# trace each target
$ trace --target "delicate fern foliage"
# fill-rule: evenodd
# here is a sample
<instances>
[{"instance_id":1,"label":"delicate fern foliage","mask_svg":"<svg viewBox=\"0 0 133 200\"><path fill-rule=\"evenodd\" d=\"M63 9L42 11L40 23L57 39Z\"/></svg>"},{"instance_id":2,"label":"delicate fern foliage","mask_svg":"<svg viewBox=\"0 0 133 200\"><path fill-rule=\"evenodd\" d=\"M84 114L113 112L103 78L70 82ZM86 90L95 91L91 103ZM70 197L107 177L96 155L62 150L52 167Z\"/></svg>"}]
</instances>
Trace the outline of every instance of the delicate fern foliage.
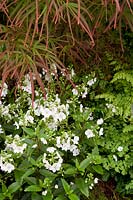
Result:
<instances>
[{"instance_id":1,"label":"delicate fern foliage","mask_svg":"<svg viewBox=\"0 0 133 200\"><path fill-rule=\"evenodd\" d=\"M133 102L133 70L121 70L121 72L119 67L119 71L118 71L114 74L113 78L109 84L111 84L110 87L111 88L112 88L110 92L101 94L96 96L96 98L100 99L99 98L105 99L108 102L113 104L117 109L115 114L117 114L123 116L123 118L131 118L132 116L131 106ZM121 69L123 69L123 66L121 66Z\"/></svg>"},{"instance_id":2,"label":"delicate fern foliage","mask_svg":"<svg viewBox=\"0 0 133 200\"><path fill-rule=\"evenodd\" d=\"M132 71L130 70L124 70L126 71L121 71L116 73L114 76L112 81L110 82L113 83L119 80L125 80L130 83L131 83L132 87L133 85L133 69Z\"/></svg>"}]
</instances>

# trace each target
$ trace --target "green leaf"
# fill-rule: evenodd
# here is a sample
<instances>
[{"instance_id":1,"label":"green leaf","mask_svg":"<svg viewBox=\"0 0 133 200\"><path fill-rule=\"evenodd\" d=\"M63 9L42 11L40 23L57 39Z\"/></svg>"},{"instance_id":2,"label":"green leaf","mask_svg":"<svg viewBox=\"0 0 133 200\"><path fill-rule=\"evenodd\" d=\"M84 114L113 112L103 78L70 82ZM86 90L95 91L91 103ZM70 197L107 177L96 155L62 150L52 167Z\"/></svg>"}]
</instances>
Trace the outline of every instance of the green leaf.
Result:
<instances>
[{"instance_id":1,"label":"green leaf","mask_svg":"<svg viewBox=\"0 0 133 200\"><path fill-rule=\"evenodd\" d=\"M4 200L5 198L3 194L1 192L0 194L0 200Z\"/></svg>"},{"instance_id":2,"label":"green leaf","mask_svg":"<svg viewBox=\"0 0 133 200\"><path fill-rule=\"evenodd\" d=\"M71 167L69 168L65 171L63 172L68 175L72 175L76 174L77 170L75 167Z\"/></svg>"},{"instance_id":3,"label":"green leaf","mask_svg":"<svg viewBox=\"0 0 133 200\"><path fill-rule=\"evenodd\" d=\"M61 179L63 187L66 193L66 194L70 194L72 191L70 185L64 180L66 179Z\"/></svg>"},{"instance_id":4,"label":"green leaf","mask_svg":"<svg viewBox=\"0 0 133 200\"><path fill-rule=\"evenodd\" d=\"M68 196L70 200L80 200L78 196L75 194L73 193Z\"/></svg>"},{"instance_id":5,"label":"green leaf","mask_svg":"<svg viewBox=\"0 0 133 200\"><path fill-rule=\"evenodd\" d=\"M16 182L12 183L8 188L8 192L10 193L13 193L17 191L21 186L18 182Z\"/></svg>"},{"instance_id":6,"label":"green leaf","mask_svg":"<svg viewBox=\"0 0 133 200\"><path fill-rule=\"evenodd\" d=\"M7 188L5 184L3 182L2 185L2 191L4 194L7 190Z\"/></svg>"},{"instance_id":7,"label":"green leaf","mask_svg":"<svg viewBox=\"0 0 133 200\"><path fill-rule=\"evenodd\" d=\"M35 172L35 171L36 170L31 168L27 170L22 177L22 179L28 178L27 177Z\"/></svg>"},{"instance_id":8,"label":"green leaf","mask_svg":"<svg viewBox=\"0 0 133 200\"><path fill-rule=\"evenodd\" d=\"M66 200L66 196L65 198L64 195L60 195L54 200Z\"/></svg>"},{"instance_id":9,"label":"green leaf","mask_svg":"<svg viewBox=\"0 0 133 200\"><path fill-rule=\"evenodd\" d=\"M24 132L31 136L35 135L35 131L33 129L24 127L22 128Z\"/></svg>"},{"instance_id":10,"label":"green leaf","mask_svg":"<svg viewBox=\"0 0 133 200\"><path fill-rule=\"evenodd\" d=\"M57 175L49 171L44 169L40 169L39 171L41 175L42 175L52 180L54 180L57 176Z\"/></svg>"},{"instance_id":11,"label":"green leaf","mask_svg":"<svg viewBox=\"0 0 133 200\"><path fill-rule=\"evenodd\" d=\"M37 183L37 179L34 177L26 177L25 179L26 181L29 185L34 184L36 185Z\"/></svg>"},{"instance_id":12,"label":"green leaf","mask_svg":"<svg viewBox=\"0 0 133 200\"><path fill-rule=\"evenodd\" d=\"M104 171L101 165L96 165L91 167L99 174L103 175L104 173Z\"/></svg>"},{"instance_id":13,"label":"green leaf","mask_svg":"<svg viewBox=\"0 0 133 200\"><path fill-rule=\"evenodd\" d=\"M79 189L83 195L84 194L87 198L89 195L88 185L85 183L84 179L80 178L78 179L76 179L76 184Z\"/></svg>"},{"instance_id":14,"label":"green leaf","mask_svg":"<svg viewBox=\"0 0 133 200\"><path fill-rule=\"evenodd\" d=\"M29 186L23 191L28 192L38 192L42 190L43 189L39 186L35 185L30 185L32 186Z\"/></svg>"},{"instance_id":15,"label":"green leaf","mask_svg":"<svg viewBox=\"0 0 133 200\"><path fill-rule=\"evenodd\" d=\"M81 162L79 167L81 170L85 170L89 165L91 161L91 158L87 158L85 159Z\"/></svg>"},{"instance_id":16,"label":"green leaf","mask_svg":"<svg viewBox=\"0 0 133 200\"><path fill-rule=\"evenodd\" d=\"M34 200L42 200L42 196L36 193L32 193L31 199Z\"/></svg>"}]
</instances>

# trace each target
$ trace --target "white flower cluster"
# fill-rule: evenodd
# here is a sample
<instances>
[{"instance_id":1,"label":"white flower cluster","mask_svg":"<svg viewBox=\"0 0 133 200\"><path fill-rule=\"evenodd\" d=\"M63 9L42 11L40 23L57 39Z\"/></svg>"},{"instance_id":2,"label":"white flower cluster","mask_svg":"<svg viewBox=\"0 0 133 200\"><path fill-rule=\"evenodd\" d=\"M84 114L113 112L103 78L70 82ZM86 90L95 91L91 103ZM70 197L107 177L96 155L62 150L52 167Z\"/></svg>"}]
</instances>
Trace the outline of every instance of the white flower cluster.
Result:
<instances>
[{"instance_id":1,"label":"white flower cluster","mask_svg":"<svg viewBox=\"0 0 133 200\"><path fill-rule=\"evenodd\" d=\"M12 164L13 162L12 155L5 152L4 152L0 154L0 166L2 171L10 173L15 169L14 165Z\"/></svg>"},{"instance_id":2,"label":"white flower cluster","mask_svg":"<svg viewBox=\"0 0 133 200\"><path fill-rule=\"evenodd\" d=\"M6 96L8 92L8 85L5 83L4 82L1 94L1 97L6 97Z\"/></svg>"},{"instance_id":3,"label":"white flower cluster","mask_svg":"<svg viewBox=\"0 0 133 200\"><path fill-rule=\"evenodd\" d=\"M26 74L25 76L25 80L24 78L22 89L24 89L22 90L30 94L32 94L31 83L29 74Z\"/></svg>"},{"instance_id":4,"label":"white flower cluster","mask_svg":"<svg viewBox=\"0 0 133 200\"><path fill-rule=\"evenodd\" d=\"M10 113L10 104L6 105L2 104L0 106L0 114L3 118L4 117L9 121L10 121L12 117Z\"/></svg>"},{"instance_id":5,"label":"white flower cluster","mask_svg":"<svg viewBox=\"0 0 133 200\"><path fill-rule=\"evenodd\" d=\"M38 100L40 99L35 100L34 105L34 109L33 107L34 111L33 109L35 115L38 116L42 116L42 118L45 122L48 121L48 127L51 129L57 130L56 129L59 123L66 119L69 114L69 106L70 105L66 104L67 105L61 104L61 102L57 94L56 97L53 101L50 101L42 99Z\"/></svg>"},{"instance_id":6,"label":"white flower cluster","mask_svg":"<svg viewBox=\"0 0 133 200\"><path fill-rule=\"evenodd\" d=\"M99 125L103 124L104 121L103 118L101 118L97 120L97 125Z\"/></svg>"},{"instance_id":7,"label":"white flower cluster","mask_svg":"<svg viewBox=\"0 0 133 200\"><path fill-rule=\"evenodd\" d=\"M62 136L60 136L56 137L56 145L59 149L60 148L65 151L69 151L73 153L73 156L75 156L79 155L79 150L77 146L79 141L79 137L75 135L70 136L66 133Z\"/></svg>"},{"instance_id":8,"label":"white flower cluster","mask_svg":"<svg viewBox=\"0 0 133 200\"><path fill-rule=\"evenodd\" d=\"M59 153L55 147L48 147L47 150L48 153L44 153L43 157L43 161L45 168L53 172L54 173L57 171L59 171L62 165L63 161L63 160Z\"/></svg>"},{"instance_id":9,"label":"white flower cluster","mask_svg":"<svg viewBox=\"0 0 133 200\"><path fill-rule=\"evenodd\" d=\"M85 136L86 134L87 138L90 138L95 137L95 136L92 130L91 129L87 129L85 132Z\"/></svg>"},{"instance_id":10,"label":"white flower cluster","mask_svg":"<svg viewBox=\"0 0 133 200\"><path fill-rule=\"evenodd\" d=\"M106 103L106 106L109 110L110 108L112 112L115 113L116 111L116 107L112 104L110 104Z\"/></svg>"},{"instance_id":11,"label":"white flower cluster","mask_svg":"<svg viewBox=\"0 0 133 200\"><path fill-rule=\"evenodd\" d=\"M92 79L87 82L87 85L91 86L96 82L96 78Z\"/></svg>"},{"instance_id":12,"label":"white flower cluster","mask_svg":"<svg viewBox=\"0 0 133 200\"><path fill-rule=\"evenodd\" d=\"M27 144L23 142L23 139L20 139L19 135L15 135L14 139L13 137L12 139L12 135L11 135L7 136L7 137L5 142L6 146L5 150L9 150L16 154L23 154L23 153L27 146Z\"/></svg>"},{"instance_id":13,"label":"white flower cluster","mask_svg":"<svg viewBox=\"0 0 133 200\"><path fill-rule=\"evenodd\" d=\"M92 184L88 187L92 190L93 188L95 183L96 185L98 182L98 178L95 178L94 181L94 183L90 183Z\"/></svg>"}]
</instances>

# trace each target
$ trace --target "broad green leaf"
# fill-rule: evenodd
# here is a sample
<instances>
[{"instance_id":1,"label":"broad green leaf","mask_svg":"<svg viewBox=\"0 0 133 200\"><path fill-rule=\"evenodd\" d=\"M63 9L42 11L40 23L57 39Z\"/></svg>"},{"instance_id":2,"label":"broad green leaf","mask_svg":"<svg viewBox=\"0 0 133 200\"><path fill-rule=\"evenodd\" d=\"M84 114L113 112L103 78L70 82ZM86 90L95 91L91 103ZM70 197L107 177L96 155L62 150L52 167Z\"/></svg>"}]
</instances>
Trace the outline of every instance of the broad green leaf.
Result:
<instances>
[{"instance_id":1,"label":"broad green leaf","mask_svg":"<svg viewBox=\"0 0 133 200\"><path fill-rule=\"evenodd\" d=\"M8 188L9 193L13 193L17 191L21 186L18 182L15 182L11 184Z\"/></svg>"},{"instance_id":2,"label":"broad green leaf","mask_svg":"<svg viewBox=\"0 0 133 200\"><path fill-rule=\"evenodd\" d=\"M64 195L60 195L54 200L66 200L66 196L65 198Z\"/></svg>"},{"instance_id":3,"label":"broad green leaf","mask_svg":"<svg viewBox=\"0 0 133 200\"><path fill-rule=\"evenodd\" d=\"M40 169L39 171L41 175L45 176L46 177L52 179L50 180L54 180L57 176L57 175L49 171L44 169Z\"/></svg>"},{"instance_id":4,"label":"broad green leaf","mask_svg":"<svg viewBox=\"0 0 133 200\"><path fill-rule=\"evenodd\" d=\"M42 195L40 195L37 193L32 193L31 200L42 200Z\"/></svg>"},{"instance_id":5,"label":"broad green leaf","mask_svg":"<svg viewBox=\"0 0 133 200\"><path fill-rule=\"evenodd\" d=\"M22 177L22 179L28 178L27 177L35 172L35 171L36 170L31 168L27 170Z\"/></svg>"},{"instance_id":6,"label":"broad green leaf","mask_svg":"<svg viewBox=\"0 0 133 200\"><path fill-rule=\"evenodd\" d=\"M78 196L75 194L73 193L68 196L70 200L80 200Z\"/></svg>"},{"instance_id":7,"label":"broad green leaf","mask_svg":"<svg viewBox=\"0 0 133 200\"><path fill-rule=\"evenodd\" d=\"M5 198L3 194L1 192L0 194L0 200L4 200Z\"/></svg>"},{"instance_id":8,"label":"broad green leaf","mask_svg":"<svg viewBox=\"0 0 133 200\"><path fill-rule=\"evenodd\" d=\"M24 132L31 136L35 135L35 131L33 129L24 127L22 128Z\"/></svg>"},{"instance_id":9,"label":"broad green leaf","mask_svg":"<svg viewBox=\"0 0 133 200\"><path fill-rule=\"evenodd\" d=\"M30 158L29 161L30 161L32 165L36 166L37 162L32 158Z\"/></svg>"},{"instance_id":10,"label":"broad green leaf","mask_svg":"<svg viewBox=\"0 0 133 200\"><path fill-rule=\"evenodd\" d=\"M35 185L30 185L32 186L29 186L23 191L28 192L38 192L42 190L43 189L39 186Z\"/></svg>"},{"instance_id":11,"label":"broad green leaf","mask_svg":"<svg viewBox=\"0 0 133 200\"><path fill-rule=\"evenodd\" d=\"M79 169L84 170L88 167L91 161L91 158L87 158L83 160L80 164Z\"/></svg>"},{"instance_id":12,"label":"broad green leaf","mask_svg":"<svg viewBox=\"0 0 133 200\"><path fill-rule=\"evenodd\" d=\"M104 171L101 165L96 165L91 167L99 174L103 175L104 173Z\"/></svg>"},{"instance_id":13,"label":"broad green leaf","mask_svg":"<svg viewBox=\"0 0 133 200\"><path fill-rule=\"evenodd\" d=\"M63 187L66 193L66 194L70 194L72 190L71 189L70 185L64 180L66 179L61 179Z\"/></svg>"},{"instance_id":14,"label":"broad green leaf","mask_svg":"<svg viewBox=\"0 0 133 200\"><path fill-rule=\"evenodd\" d=\"M63 172L68 175L70 175L74 174L72 175L76 174L77 170L75 167L70 167L72 168L69 168L65 171Z\"/></svg>"},{"instance_id":15,"label":"broad green leaf","mask_svg":"<svg viewBox=\"0 0 133 200\"><path fill-rule=\"evenodd\" d=\"M76 186L78 187L82 194L84 194L87 198L89 195L88 185L85 183L84 179L80 178L78 179L76 179Z\"/></svg>"},{"instance_id":16,"label":"broad green leaf","mask_svg":"<svg viewBox=\"0 0 133 200\"><path fill-rule=\"evenodd\" d=\"M34 177L26 177L25 179L28 184L31 185L35 184L36 186L37 182L37 179Z\"/></svg>"},{"instance_id":17,"label":"broad green leaf","mask_svg":"<svg viewBox=\"0 0 133 200\"><path fill-rule=\"evenodd\" d=\"M4 194L7 190L7 188L5 184L3 182L2 185L2 191Z\"/></svg>"}]
</instances>

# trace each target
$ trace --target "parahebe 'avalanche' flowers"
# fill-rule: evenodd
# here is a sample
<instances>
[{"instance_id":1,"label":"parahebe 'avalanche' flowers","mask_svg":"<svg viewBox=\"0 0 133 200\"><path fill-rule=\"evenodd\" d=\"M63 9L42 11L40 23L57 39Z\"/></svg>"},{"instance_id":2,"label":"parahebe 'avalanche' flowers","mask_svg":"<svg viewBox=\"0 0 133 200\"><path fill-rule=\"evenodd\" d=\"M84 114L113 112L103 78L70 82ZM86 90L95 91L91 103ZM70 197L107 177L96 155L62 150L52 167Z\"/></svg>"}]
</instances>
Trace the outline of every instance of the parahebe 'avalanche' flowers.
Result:
<instances>
[{"instance_id":1,"label":"parahebe 'avalanche' flowers","mask_svg":"<svg viewBox=\"0 0 133 200\"><path fill-rule=\"evenodd\" d=\"M8 92L8 86L5 82L3 85L1 96L2 97L6 97L6 96Z\"/></svg>"},{"instance_id":2,"label":"parahebe 'avalanche' flowers","mask_svg":"<svg viewBox=\"0 0 133 200\"><path fill-rule=\"evenodd\" d=\"M56 145L59 149L60 148L65 151L69 151L73 153L73 156L75 156L79 155L79 151L80 152L77 145L78 145L79 139L79 137L74 135L70 136L66 133L62 136L60 136L56 137Z\"/></svg>"},{"instance_id":3,"label":"parahebe 'avalanche' flowers","mask_svg":"<svg viewBox=\"0 0 133 200\"><path fill-rule=\"evenodd\" d=\"M96 78L92 79L87 82L87 85L91 86L96 82Z\"/></svg>"},{"instance_id":4,"label":"parahebe 'avalanche' flowers","mask_svg":"<svg viewBox=\"0 0 133 200\"><path fill-rule=\"evenodd\" d=\"M97 120L97 125L99 125L103 124L104 121L103 118L101 118Z\"/></svg>"},{"instance_id":5,"label":"parahebe 'avalanche' flowers","mask_svg":"<svg viewBox=\"0 0 133 200\"><path fill-rule=\"evenodd\" d=\"M77 96L78 94L78 90L75 88L73 88L72 91L73 95Z\"/></svg>"},{"instance_id":6,"label":"parahebe 'avalanche' flowers","mask_svg":"<svg viewBox=\"0 0 133 200\"><path fill-rule=\"evenodd\" d=\"M99 136L102 136L103 134L103 128L100 128L99 132Z\"/></svg>"},{"instance_id":7,"label":"parahebe 'avalanche' flowers","mask_svg":"<svg viewBox=\"0 0 133 200\"><path fill-rule=\"evenodd\" d=\"M62 165L63 161L63 160L59 153L55 147L48 147L47 149L47 153L44 153L43 157L43 161L45 168L53 172L54 173L57 171L59 171Z\"/></svg>"},{"instance_id":8,"label":"parahebe 'avalanche' flowers","mask_svg":"<svg viewBox=\"0 0 133 200\"><path fill-rule=\"evenodd\" d=\"M0 167L2 171L10 173L15 169L15 166L13 164L12 154L10 154L6 152L1 152L0 159Z\"/></svg>"},{"instance_id":9,"label":"parahebe 'avalanche' flowers","mask_svg":"<svg viewBox=\"0 0 133 200\"><path fill-rule=\"evenodd\" d=\"M1 125L1 123L0 126L0 134L5 132L3 130Z\"/></svg>"},{"instance_id":10,"label":"parahebe 'avalanche' flowers","mask_svg":"<svg viewBox=\"0 0 133 200\"><path fill-rule=\"evenodd\" d=\"M87 129L85 132L85 135L88 137L86 138L91 138L95 136L92 130L91 129Z\"/></svg>"},{"instance_id":11,"label":"parahebe 'avalanche' flowers","mask_svg":"<svg viewBox=\"0 0 133 200\"><path fill-rule=\"evenodd\" d=\"M14 139L11 134L10 136L9 134L9 137L8 135L5 142L6 146L5 150L9 150L15 153L16 154L23 154L23 153L27 146L27 144L23 142L23 139L20 139L19 135L15 135Z\"/></svg>"},{"instance_id":12,"label":"parahebe 'avalanche' flowers","mask_svg":"<svg viewBox=\"0 0 133 200\"><path fill-rule=\"evenodd\" d=\"M120 152L123 151L123 147L121 146L120 146L116 149Z\"/></svg>"}]
</instances>

